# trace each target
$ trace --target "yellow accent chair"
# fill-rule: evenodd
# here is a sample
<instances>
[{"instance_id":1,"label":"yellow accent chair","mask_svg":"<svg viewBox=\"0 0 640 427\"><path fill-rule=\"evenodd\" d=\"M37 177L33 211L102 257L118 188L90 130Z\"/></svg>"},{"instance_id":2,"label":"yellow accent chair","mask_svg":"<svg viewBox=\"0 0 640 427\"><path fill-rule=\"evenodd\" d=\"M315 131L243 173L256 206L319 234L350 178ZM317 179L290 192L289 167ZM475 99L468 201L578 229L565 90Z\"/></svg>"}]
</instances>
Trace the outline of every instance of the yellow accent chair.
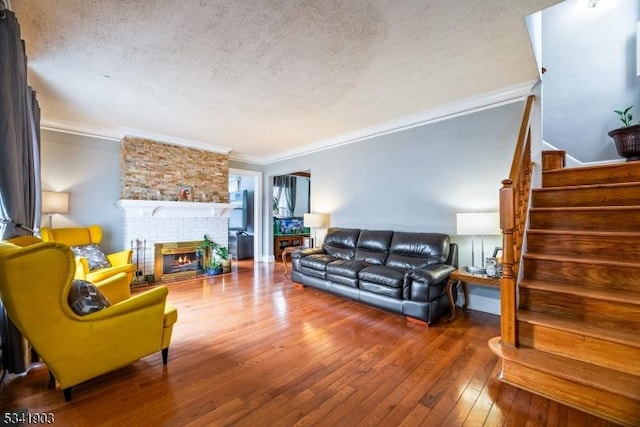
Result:
<instances>
[{"instance_id":1,"label":"yellow accent chair","mask_svg":"<svg viewBox=\"0 0 640 427\"><path fill-rule=\"evenodd\" d=\"M83 257L76 257L76 269L75 278L90 281L88 282L97 283L118 273L122 272L126 274L128 282L132 283L135 271L135 267L132 263L132 249L127 249L122 251L106 255L112 267L100 268L91 271L87 258ZM102 240L103 233L102 228L98 225L92 225L88 227L58 228L53 228L43 227L40 229L42 240L46 242L57 242L62 243L68 246L83 246L91 244L99 245Z\"/></svg>"},{"instance_id":2,"label":"yellow accent chair","mask_svg":"<svg viewBox=\"0 0 640 427\"><path fill-rule=\"evenodd\" d=\"M72 387L85 381L131 363L158 351L162 352L163 364L167 364L169 347L173 326L177 319L177 309L165 300L169 290L164 286L159 286L132 296L126 273L119 273L103 281L95 287L109 300L111 306L80 316L69 307L68 298L74 278L75 264L73 252L65 244L54 242L44 242L32 236L22 236L0 242L0 295L9 318L33 347L47 366L51 377L57 381L64 393L65 400L70 402Z\"/></svg>"}]
</instances>

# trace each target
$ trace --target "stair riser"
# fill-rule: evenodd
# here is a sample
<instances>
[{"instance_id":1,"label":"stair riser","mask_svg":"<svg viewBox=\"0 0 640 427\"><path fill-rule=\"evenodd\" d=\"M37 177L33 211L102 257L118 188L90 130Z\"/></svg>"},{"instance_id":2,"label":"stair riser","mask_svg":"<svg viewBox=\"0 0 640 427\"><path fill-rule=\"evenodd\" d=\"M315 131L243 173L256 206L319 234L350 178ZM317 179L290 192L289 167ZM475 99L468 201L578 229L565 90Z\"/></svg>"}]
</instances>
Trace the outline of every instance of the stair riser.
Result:
<instances>
[{"instance_id":1,"label":"stair riser","mask_svg":"<svg viewBox=\"0 0 640 427\"><path fill-rule=\"evenodd\" d=\"M600 231L624 231L633 232L640 230L640 209L626 209L621 211L613 210L599 209L584 211L579 210L539 211L532 209L530 212L530 228L536 229L577 230Z\"/></svg>"},{"instance_id":2,"label":"stair riser","mask_svg":"<svg viewBox=\"0 0 640 427\"><path fill-rule=\"evenodd\" d=\"M640 401L632 399L609 392L560 378L517 363L513 361L503 359L502 380L513 385L586 412L623 425L634 426L640 425Z\"/></svg>"},{"instance_id":3,"label":"stair riser","mask_svg":"<svg viewBox=\"0 0 640 427\"><path fill-rule=\"evenodd\" d=\"M596 256L602 259L609 259L617 261L639 261L638 255L640 252L640 239L636 236L598 236L562 235L529 233L527 237L527 251L531 253L572 256L571 255L590 257Z\"/></svg>"},{"instance_id":4,"label":"stair riser","mask_svg":"<svg viewBox=\"0 0 640 427\"><path fill-rule=\"evenodd\" d=\"M519 308L542 313L560 316L587 322L594 322L598 325L619 328L640 328L640 308L636 305L611 302L589 298L581 298L576 296L525 288L520 286Z\"/></svg>"},{"instance_id":5,"label":"stair riser","mask_svg":"<svg viewBox=\"0 0 640 427\"><path fill-rule=\"evenodd\" d=\"M564 169L560 171L548 172L543 173L542 181L545 188L578 185L635 182L640 182L640 163L620 163L622 164L611 165L606 168L572 168Z\"/></svg>"},{"instance_id":6,"label":"stair riser","mask_svg":"<svg viewBox=\"0 0 640 427\"><path fill-rule=\"evenodd\" d=\"M529 347L576 359L640 376L640 364L636 362L640 357L640 349L623 344L547 327L543 325L531 324L520 320L519 325L520 336L519 334L520 345Z\"/></svg>"},{"instance_id":7,"label":"stair riser","mask_svg":"<svg viewBox=\"0 0 640 427\"><path fill-rule=\"evenodd\" d=\"M614 187L563 189L553 190L534 190L533 195L533 207L569 207L592 206L619 206L640 205L640 185L632 185L634 186Z\"/></svg>"},{"instance_id":8,"label":"stair riser","mask_svg":"<svg viewBox=\"0 0 640 427\"><path fill-rule=\"evenodd\" d=\"M524 264L524 277L530 279L559 282L567 282L580 284L588 288L598 288L615 289L635 291L639 292L638 296L640 300L640 267L631 267L612 265L606 265L578 263L560 261L529 259L525 255Z\"/></svg>"}]
</instances>

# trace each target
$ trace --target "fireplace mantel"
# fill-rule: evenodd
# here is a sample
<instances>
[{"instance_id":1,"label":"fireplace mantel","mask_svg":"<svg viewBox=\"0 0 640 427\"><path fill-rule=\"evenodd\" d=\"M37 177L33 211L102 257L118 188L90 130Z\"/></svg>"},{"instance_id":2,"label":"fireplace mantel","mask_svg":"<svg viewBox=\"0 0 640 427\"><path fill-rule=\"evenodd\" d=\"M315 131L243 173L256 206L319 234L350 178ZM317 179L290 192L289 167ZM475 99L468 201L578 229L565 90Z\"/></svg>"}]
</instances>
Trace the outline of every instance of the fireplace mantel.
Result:
<instances>
[{"instance_id":1,"label":"fireplace mantel","mask_svg":"<svg viewBox=\"0 0 640 427\"><path fill-rule=\"evenodd\" d=\"M155 217L174 218L199 217L229 217L232 210L238 206L232 203L212 203L180 201L138 200L122 199L117 202L118 206L123 209L125 218Z\"/></svg>"}]
</instances>

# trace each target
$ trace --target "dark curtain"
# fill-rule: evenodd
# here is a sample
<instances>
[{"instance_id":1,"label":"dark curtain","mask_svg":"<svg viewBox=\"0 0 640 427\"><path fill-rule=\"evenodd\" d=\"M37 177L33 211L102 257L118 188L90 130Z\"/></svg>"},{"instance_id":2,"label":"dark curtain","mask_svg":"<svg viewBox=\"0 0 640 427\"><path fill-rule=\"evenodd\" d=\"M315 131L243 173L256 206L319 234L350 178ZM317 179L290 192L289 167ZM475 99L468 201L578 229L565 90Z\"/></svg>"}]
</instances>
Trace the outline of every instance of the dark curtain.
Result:
<instances>
[{"instance_id":1,"label":"dark curtain","mask_svg":"<svg viewBox=\"0 0 640 427\"><path fill-rule=\"evenodd\" d=\"M290 216L293 216L294 214L296 203L296 184L297 180L296 176L288 175L284 177L284 186L286 199L287 203L287 207L290 213Z\"/></svg>"},{"instance_id":2,"label":"dark curtain","mask_svg":"<svg viewBox=\"0 0 640 427\"><path fill-rule=\"evenodd\" d=\"M20 36L20 28L14 13L3 9L0 13L0 160L2 166L0 170L0 240L30 233L39 225L41 216L40 157L40 112L34 91L27 84L27 61L24 44ZM27 358L23 339L15 327L7 318L1 306L2 310L0 317L0 337L2 345L3 366L10 372L24 372L27 367Z\"/></svg>"},{"instance_id":3,"label":"dark curtain","mask_svg":"<svg viewBox=\"0 0 640 427\"><path fill-rule=\"evenodd\" d=\"M274 187L275 193L274 197L277 201L278 204L284 187L284 180L285 176L275 176L274 179Z\"/></svg>"},{"instance_id":4,"label":"dark curtain","mask_svg":"<svg viewBox=\"0 0 640 427\"><path fill-rule=\"evenodd\" d=\"M283 192L284 192L287 204L287 208L290 216L293 216L294 214L296 203L296 184L297 180L296 176L288 175L283 175L279 176L274 176L274 183L275 197L279 202Z\"/></svg>"}]
</instances>

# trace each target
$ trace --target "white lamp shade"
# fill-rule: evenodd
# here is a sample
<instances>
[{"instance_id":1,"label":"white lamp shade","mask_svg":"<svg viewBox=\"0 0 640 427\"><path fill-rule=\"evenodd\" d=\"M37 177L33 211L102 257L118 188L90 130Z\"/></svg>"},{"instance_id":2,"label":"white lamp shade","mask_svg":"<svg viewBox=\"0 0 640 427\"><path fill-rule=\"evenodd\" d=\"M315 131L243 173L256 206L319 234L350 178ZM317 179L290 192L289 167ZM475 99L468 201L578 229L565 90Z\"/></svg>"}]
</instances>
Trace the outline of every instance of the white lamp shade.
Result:
<instances>
[{"instance_id":1,"label":"white lamp shade","mask_svg":"<svg viewBox=\"0 0 640 427\"><path fill-rule=\"evenodd\" d=\"M42 212L47 214L58 213L69 213L69 193L62 192L58 192L42 191Z\"/></svg>"},{"instance_id":2,"label":"white lamp shade","mask_svg":"<svg viewBox=\"0 0 640 427\"><path fill-rule=\"evenodd\" d=\"M303 223L304 227L313 228L323 227L325 222L325 215L317 213L304 213L303 218Z\"/></svg>"},{"instance_id":3,"label":"white lamp shade","mask_svg":"<svg viewBox=\"0 0 640 427\"><path fill-rule=\"evenodd\" d=\"M492 212L490 213L460 213L456 214L457 224L457 235L473 235L477 236L488 235L497 235L501 234L501 230L499 226L499 212Z\"/></svg>"}]
</instances>

